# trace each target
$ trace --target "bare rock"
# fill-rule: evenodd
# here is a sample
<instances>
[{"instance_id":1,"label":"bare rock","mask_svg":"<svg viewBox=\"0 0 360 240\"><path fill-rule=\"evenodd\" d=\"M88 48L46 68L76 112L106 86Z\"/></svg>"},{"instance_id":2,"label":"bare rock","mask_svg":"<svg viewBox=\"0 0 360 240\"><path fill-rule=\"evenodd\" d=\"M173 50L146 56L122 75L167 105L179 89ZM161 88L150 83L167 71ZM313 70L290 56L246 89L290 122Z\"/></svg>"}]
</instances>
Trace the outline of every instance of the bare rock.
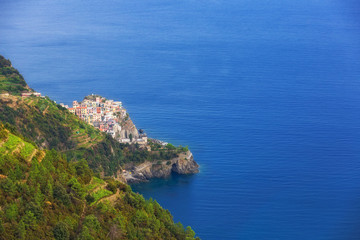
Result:
<instances>
[{"instance_id":1,"label":"bare rock","mask_svg":"<svg viewBox=\"0 0 360 240\"><path fill-rule=\"evenodd\" d=\"M153 178L166 178L170 176L174 172L180 174L194 174L199 172L199 165L194 161L192 153L189 150L188 152L180 154L179 157L170 160L166 160L154 162L145 162L135 167L133 167L122 174L124 178L128 183L143 182Z\"/></svg>"}]
</instances>

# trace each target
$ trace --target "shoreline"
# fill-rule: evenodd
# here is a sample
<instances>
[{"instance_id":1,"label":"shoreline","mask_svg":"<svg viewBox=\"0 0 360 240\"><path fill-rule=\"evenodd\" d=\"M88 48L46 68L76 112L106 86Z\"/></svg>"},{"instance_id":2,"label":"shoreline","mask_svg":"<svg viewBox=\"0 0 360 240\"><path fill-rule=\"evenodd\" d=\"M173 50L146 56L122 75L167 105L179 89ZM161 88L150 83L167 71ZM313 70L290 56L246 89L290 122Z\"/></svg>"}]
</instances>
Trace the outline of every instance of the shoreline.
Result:
<instances>
[{"instance_id":1,"label":"shoreline","mask_svg":"<svg viewBox=\"0 0 360 240\"><path fill-rule=\"evenodd\" d=\"M193 154L188 150L186 154L182 153L179 156L169 160L160 160L155 162L151 162L147 161L138 165L134 166L126 166L120 176L123 179L129 184L147 182L152 179L157 178L168 178L171 174L176 173L180 175L187 175L199 173L199 165L194 161Z\"/></svg>"}]
</instances>

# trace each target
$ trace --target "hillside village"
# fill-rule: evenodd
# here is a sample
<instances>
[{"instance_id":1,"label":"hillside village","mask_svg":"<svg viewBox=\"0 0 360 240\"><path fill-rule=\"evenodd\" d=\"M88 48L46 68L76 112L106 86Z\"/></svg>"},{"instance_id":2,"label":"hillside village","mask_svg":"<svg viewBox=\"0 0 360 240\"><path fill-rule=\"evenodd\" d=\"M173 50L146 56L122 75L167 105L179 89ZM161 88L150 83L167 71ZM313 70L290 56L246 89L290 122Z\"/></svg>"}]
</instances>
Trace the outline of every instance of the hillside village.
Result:
<instances>
[{"instance_id":1,"label":"hillside village","mask_svg":"<svg viewBox=\"0 0 360 240\"><path fill-rule=\"evenodd\" d=\"M110 135L121 143L128 143L130 144L137 143L141 145L147 145L148 141L148 137L142 130L138 130L130 118L126 110L122 105L122 101L116 101L107 99L98 95L92 94L93 95L86 96L83 101L73 101L73 107L60 103L61 106L67 109L82 120L93 126L101 131ZM26 98L32 96L45 98L38 92L21 92L21 97ZM155 139L151 139L154 143L165 146L169 143ZM8 92L0 95L4 97L9 96Z\"/></svg>"},{"instance_id":2,"label":"hillside village","mask_svg":"<svg viewBox=\"0 0 360 240\"><path fill-rule=\"evenodd\" d=\"M118 101L110 100L100 96L92 94L84 98L83 102L73 101L73 106L69 107L68 105L60 104L62 107L67 108L70 112L74 114L84 121L92 125L101 131L109 134L120 142L123 143L136 143L145 145L147 142L147 138L146 134L141 131L143 130L138 131L135 126L132 122L126 110L122 105L122 102Z\"/></svg>"}]
</instances>

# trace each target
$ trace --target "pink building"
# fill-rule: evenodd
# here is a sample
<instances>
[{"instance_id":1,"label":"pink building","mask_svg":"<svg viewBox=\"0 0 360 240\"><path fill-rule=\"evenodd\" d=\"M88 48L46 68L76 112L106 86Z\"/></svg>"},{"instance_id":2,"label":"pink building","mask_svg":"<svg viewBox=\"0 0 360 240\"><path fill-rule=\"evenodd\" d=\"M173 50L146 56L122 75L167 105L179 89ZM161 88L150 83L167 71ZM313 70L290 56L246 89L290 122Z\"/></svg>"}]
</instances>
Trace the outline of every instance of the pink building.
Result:
<instances>
[{"instance_id":1,"label":"pink building","mask_svg":"<svg viewBox=\"0 0 360 240\"><path fill-rule=\"evenodd\" d=\"M81 115L81 108L80 107L76 107L75 110L75 114L80 117Z\"/></svg>"}]
</instances>

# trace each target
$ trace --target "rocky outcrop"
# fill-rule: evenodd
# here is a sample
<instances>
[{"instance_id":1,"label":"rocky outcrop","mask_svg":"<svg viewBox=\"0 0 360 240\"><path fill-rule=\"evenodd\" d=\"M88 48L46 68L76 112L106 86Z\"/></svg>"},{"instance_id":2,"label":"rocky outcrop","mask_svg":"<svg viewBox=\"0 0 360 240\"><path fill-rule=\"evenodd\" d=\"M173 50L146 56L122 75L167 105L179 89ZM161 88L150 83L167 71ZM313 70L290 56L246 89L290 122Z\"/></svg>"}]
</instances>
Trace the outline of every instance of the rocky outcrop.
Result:
<instances>
[{"instance_id":1,"label":"rocky outcrop","mask_svg":"<svg viewBox=\"0 0 360 240\"><path fill-rule=\"evenodd\" d=\"M139 138L139 134L137 129L136 127L130 118L127 118L129 119L123 121L121 124L122 126L121 125L120 137L121 139L125 139L130 138L130 134L131 134L133 139L135 139Z\"/></svg>"},{"instance_id":2,"label":"rocky outcrop","mask_svg":"<svg viewBox=\"0 0 360 240\"><path fill-rule=\"evenodd\" d=\"M133 167L129 167L122 173L122 177L129 183L142 182L147 181L152 178L164 178L169 177L172 173L185 174L193 174L199 172L199 165L194 161L192 153L189 150L188 152L180 154L179 157L169 160L160 161L152 162L145 162L137 166Z\"/></svg>"}]
</instances>

